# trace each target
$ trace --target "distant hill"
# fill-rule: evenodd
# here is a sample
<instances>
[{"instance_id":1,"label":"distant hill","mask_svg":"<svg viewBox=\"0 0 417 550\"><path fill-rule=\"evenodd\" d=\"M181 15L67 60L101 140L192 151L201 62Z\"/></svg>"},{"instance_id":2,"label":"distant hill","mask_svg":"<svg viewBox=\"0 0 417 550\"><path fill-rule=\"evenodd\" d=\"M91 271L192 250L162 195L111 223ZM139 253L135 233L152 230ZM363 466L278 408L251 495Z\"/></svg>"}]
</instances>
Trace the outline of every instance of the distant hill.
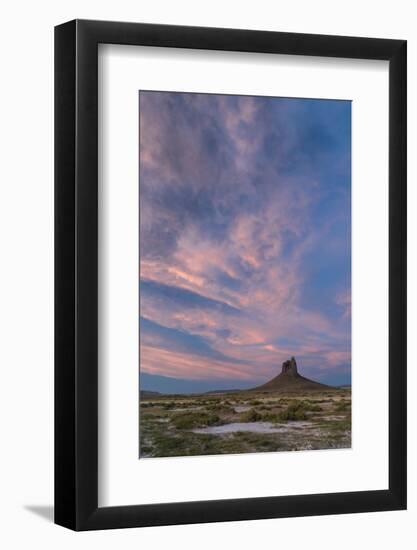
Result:
<instances>
[{"instance_id":1,"label":"distant hill","mask_svg":"<svg viewBox=\"0 0 417 550\"><path fill-rule=\"evenodd\" d=\"M251 389L251 391L266 392L285 392L289 393L296 392L325 391L334 390L335 388L309 379L304 377L299 374L295 358L293 357L289 360L284 362L282 365L281 373L269 381L262 385Z\"/></svg>"},{"instance_id":2,"label":"distant hill","mask_svg":"<svg viewBox=\"0 0 417 550\"><path fill-rule=\"evenodd\" d=\"M140 398L143 399L150 399L158 397L164 395L159 392L154 391L142 390L140 392Z\"/></svg>"},{"instance_id":3,"label":"distant hill","mask_svg":"<svg viewBox=\"0 0 417 550\"><path fill-rule=\"evenodd\" d=\"M144 372L140 372L140 388L144 391L150 391L168 395L173 395L182 394L186 395L193 394L203 394L207 392L212 392L213 390L217 393L224 390L231 392L238 390L247 389L254 386L257 382L256 377L251 381L241 381L233 379L223 379L201 380L183 379L151 374Z\"/></svg>"},{"instance_id":4,"label":"distant hill","mask_svg":"<svg viewBox=\"0 0 417 550\"><path fill-rule=\"evenodd\" d=\"M246 390L238 389L221 389L219 390L211 390L204 393L204 395L219 394L235 393L244 391Z\"/></svg>"}]
</instances>

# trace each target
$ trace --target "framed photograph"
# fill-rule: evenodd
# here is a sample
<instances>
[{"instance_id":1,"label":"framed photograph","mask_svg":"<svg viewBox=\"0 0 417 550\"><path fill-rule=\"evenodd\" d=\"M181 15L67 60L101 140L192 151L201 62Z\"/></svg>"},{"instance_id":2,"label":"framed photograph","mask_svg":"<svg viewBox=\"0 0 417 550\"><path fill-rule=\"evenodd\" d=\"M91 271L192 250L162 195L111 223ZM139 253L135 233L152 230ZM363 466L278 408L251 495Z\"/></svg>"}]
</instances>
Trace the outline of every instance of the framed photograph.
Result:
<instances>
[{"instance_id":1,"label":"framed photograph","mask_svg":"<svg viewBox=\"0 0 417 550\"><path fill-rule=\"evenodd\" d=\"M406 41L395 40L77 20L55 28L55 304L55 523L76 530L86 530L406 509Z\"/></svg>"}]
</instances>

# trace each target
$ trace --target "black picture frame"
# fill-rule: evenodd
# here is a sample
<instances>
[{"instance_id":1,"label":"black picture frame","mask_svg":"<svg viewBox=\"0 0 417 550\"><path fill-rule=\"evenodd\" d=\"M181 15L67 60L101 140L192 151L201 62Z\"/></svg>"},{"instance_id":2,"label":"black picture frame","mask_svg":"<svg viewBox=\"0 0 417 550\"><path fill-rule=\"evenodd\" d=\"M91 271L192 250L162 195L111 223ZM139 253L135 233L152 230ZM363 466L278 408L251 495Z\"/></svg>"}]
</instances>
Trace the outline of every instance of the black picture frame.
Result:
<instances>
[{"instance_id":1,"label":"black picture frame","mask_svg":"<svg viewBox=\"0 0 417 550\"><path fill-rule=\"evenodd\" d=\"M333 514L406 509L406 94L406 40L394 40L211 28L205 28L97 21L74 20L55 27L55 523L76 530L86 530ZM118 44L345 58L389 60L389 475L389 489L328 494L314 494L112 507L98 506L98 233L98 44Z\"/></svg>"}]
</instances>

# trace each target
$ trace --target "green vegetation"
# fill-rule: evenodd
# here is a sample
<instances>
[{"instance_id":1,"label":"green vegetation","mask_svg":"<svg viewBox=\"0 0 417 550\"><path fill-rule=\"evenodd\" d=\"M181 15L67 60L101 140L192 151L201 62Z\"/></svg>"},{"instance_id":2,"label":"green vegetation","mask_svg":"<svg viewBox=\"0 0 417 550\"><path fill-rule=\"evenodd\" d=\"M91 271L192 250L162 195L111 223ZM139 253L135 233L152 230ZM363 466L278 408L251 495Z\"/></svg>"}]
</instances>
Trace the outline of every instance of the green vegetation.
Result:
<instances>
[{"instance_id":1,"label":"green vegetation","mask_svg":"<svg viewBox=\"0 0 417 550\"><path fill-rule=\"evenodd\" d=\"M188 429L199 428L209 426L218 425L222 423L219 416L215 414L209 414L204 412L202 413L184 413L175 415L172 419L172 424L178 429Z\"/></svg>"},{"instance_id":2,"label":"green vegetation","mask_svg":"<svg viewBox=\"0 0 417 550\"><path fill-rule=\"evenodd\" d=\"M349 401L345 401L343 398L335 407L335 411L337 412L341 412L350 411L351 409L351 402Z\"/></svg>"},{"instance_id":3,"label":"green vegetation","mask_svg":"<svg viewBox=\"0 0 417 550\"><path fill-rule=\"evenodd\" d=\"M263 416L261 413L254 409L250 409L241 414L240 418L240 422L247 423L261 421L263 420Z\"/></svg>"},{"instance_id":4,"label":"green vegetation","mask_svg":"<svg viewBox=\"0 0 417 550\"><path fill-rule=\"evenodd\" d=\"M303 401L298 401L300 402L295 401L288 405L288 407L279 414L280 421L299 421L307 419L306 409Z\"/></svg>"},{"instance_id":5,"label":"green vegetation","mask_svg":"<svg viewBox=\"0 0 417 550\"><path fill-rule=\"evenodd\" d=\"M299 395L244 392L226 395L195 396L167 396L142 400L140 407L140 457L194 456L198 455L323 449L351 447L351 406L350 391L342 390L331 393L325 392L304 393ZM237 424L235 431L221 433L209 431L217 427L229 424ZM256 431L256 423L266 423L263 431ZM205 429L208 433L201 433L193 430ZM251 424L248 432L244 424ZM242 412L241 406L249 408ZM271 432L265 431L270 426Z\"/></svg>"}]
</instances>

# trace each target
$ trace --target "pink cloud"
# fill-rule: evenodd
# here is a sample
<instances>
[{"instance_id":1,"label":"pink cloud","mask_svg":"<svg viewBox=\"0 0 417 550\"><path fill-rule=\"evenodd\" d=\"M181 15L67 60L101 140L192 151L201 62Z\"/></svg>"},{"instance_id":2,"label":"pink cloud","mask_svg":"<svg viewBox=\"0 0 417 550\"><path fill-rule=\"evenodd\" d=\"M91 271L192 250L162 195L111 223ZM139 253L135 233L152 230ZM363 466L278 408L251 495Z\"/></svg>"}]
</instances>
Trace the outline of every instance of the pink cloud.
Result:
<instances>
[{"instance_id":1,"label":"pink cloud","mask_svg":"<svg viewBox=\"0 0 417 550\"><path fill-rule=\"evenodd\" d=\"M350 355L345 351L349 337L345 322L351 310L350 292L340 292L334 300L341 310L340 319L331 318L319 309L310 309L303 304L301 289L308 283L303 266L305 256L325 245L330 253L337 253L341 242L330 238L331 219L313 223L311 211L321 198L320 182L308 171L308 176L284 175L276 171L276 165L287 158L299 139L297 127L291 124L291 110L282 110L278 116L286 123L286 136L275 146L274 161L259 165L258 158L267 136L260 103L254 98L242 97L212 96L201 94L181 94L182 105L192 105L192 110L174 108L166 94L157 101L145 92L141 97L140 138L140 162L141 182L152 199L150 209L145 199L140 212L141 236L145 242L156 226L170 242L169 249L141 255L140 275L142 279L188 291L239 310L240 316L229 315L220 309L202 307L189 309L174 301L151 296L141 299L141 314L161 325L205 338L214 349L236 360L249 360L252 366L244 367L160 349L146 348L142 361L146 371L173 376L193 377L192 369L216 373L220 377L247 375L251 368L265 376L275 371L276 365L294 353L306 366L319 364L324 368L333 368L350 361ZM185 219L175 211L175 201L188 200L198 203L210 199L211 224L221 229L221 238L197 218ZM214 163L207 151L207 133L214 130L227 133L227 139L216 140L216 157L223 162ZM265 185L267 200L257 203L260 188ZM234 204L241 198L251 207L236 209ZM289 239L297 243L289 253L285 246ZM198 117L199 125L188 122L187 115ZM172 193L173 204L164 196L166 189ZM189 190L189 195L175 195L185 187ZM286 346L276 343L290 339L294 344Z\"/></svg>"},{"instance_id":2,"label":"pink cloud","mask_svg":"<svg viewBox=\"0 0 417 550\"><path fill-rule=\"evenodd\" d=\"M214 359L209 359L196 355L177 352L169 350L141 345L141 368L143 372L179 378L185 378L199 380L208 380L214 378L245 380L253 380L254 376L254 371L248 366L236 365Z\"/></svg>"}]
</instances>

